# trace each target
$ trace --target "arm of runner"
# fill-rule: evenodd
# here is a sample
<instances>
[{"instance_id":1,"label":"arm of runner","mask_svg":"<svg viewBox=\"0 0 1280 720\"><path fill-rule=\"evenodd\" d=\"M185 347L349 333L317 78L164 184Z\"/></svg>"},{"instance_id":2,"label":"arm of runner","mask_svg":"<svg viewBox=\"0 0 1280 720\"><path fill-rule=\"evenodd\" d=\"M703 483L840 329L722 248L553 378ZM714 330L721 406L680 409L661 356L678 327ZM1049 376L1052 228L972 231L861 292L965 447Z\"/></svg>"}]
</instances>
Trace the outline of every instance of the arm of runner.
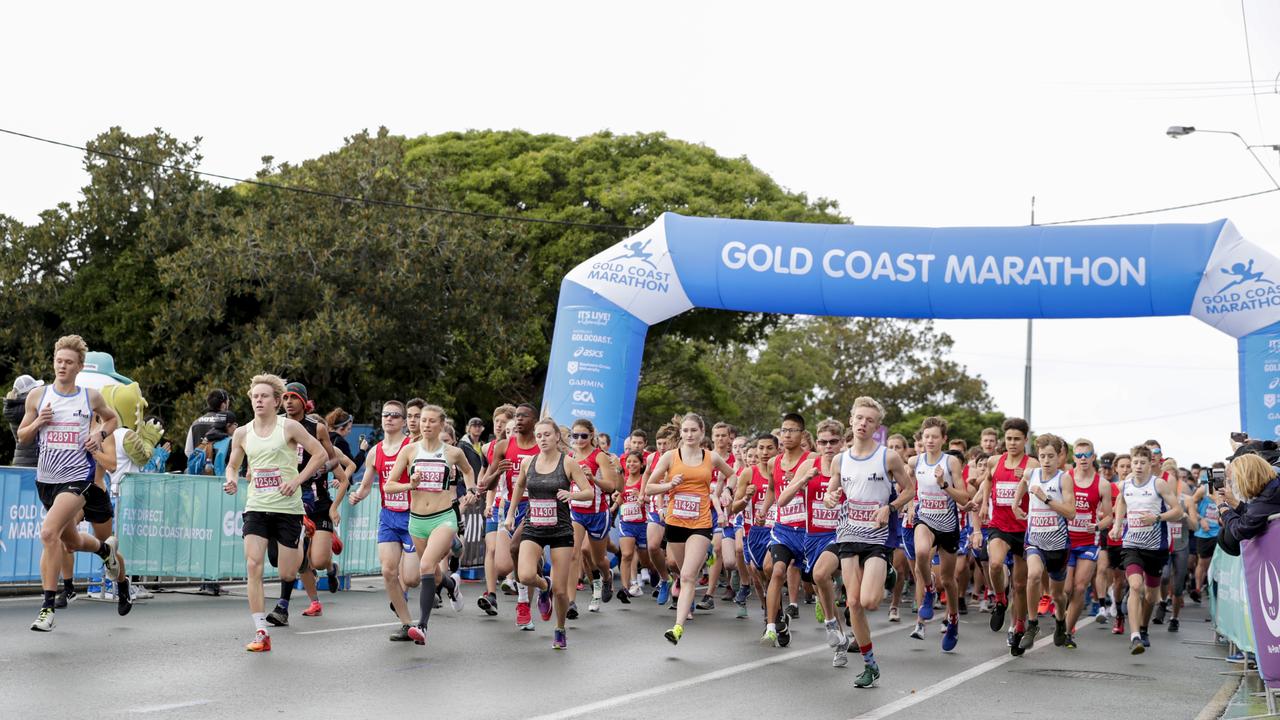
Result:
<instances>
[{"instance_id":1,"label":"arm of runner","mask_svg":"<svg viewBox=\"0 0 1280 720\"><path fill-rule=\"evenodd\" d=\"M778 505L784 505L791 501L798 492L802 490L809 480L820 468L821 456L815 456L814 458L805 462L804 466L797 468L792 480L782 491L777 500Z\"/></svg>"},{"instance_id":2,"label":"arm of runner","mask_svg":"<svg viewBox=\"0 0 1280 720\"><path fill-rule=\"evenodd\" d=\"M1182 504L1179 500L1173 485L1163 480L1156 478L1156 489L1168 507L1166 511L1158 515L1158 519L1167 522L1174 522L1181 521L1185 515Z\"/></svg>"},{"instance_id":3,"label":"arm of runner","mask_svg":"<svg viewBox=\"0 0 1280 720\"><path fill-rule=\"evenodd\" d=\"M88 439L85 444L86 449L93 453L105 438L111 436L119 426L119 418L115 411L107 404L99 391L88 388L87 393L92 412L103 422L98 431L91 431Z\"/></svg>"},{"instance_id":4,"label":"arm of runner","mask_svg":"<svg viewBox=\"0 0 1280 720\"><path fill-rule=\"evenodd\" d=\"M536 463L536 459L522 463L516 478L512 481L512 487L511 498L523 498L526 484L526 478L530 467ZM503 522L504 526L508 533L513 533L515 528L515 517L519 503L517 502L507 502L508 508L507 515Z\"/></svg>"},{"instance_id":5,"label":"arm of runner","mask_svg":"<svg viewBox=\"0 0 1280 720\"><path fill-rule=\"evenodd\" d=\"M1049 502L1048 505L1063 518L1067 520L1072 520L1076 516L1075 493L1075 489L1074 482L1069 474L1062 474L1062 500Z\"/></svg>"},{"instance_id":6,"label":"arm of runner","mask_svg":"<svg viewBox=\"0 0 1280 720\"><path fill-rule=\"evenodd\" d=\"M896 481L901 489L899 495L889 506L893 511L900 512L916 497L916 486L913 476L902 459L895 453L891 452L887 456L887 468L891 477Z\"/></svg>"},{"instance_id":7,"label":"arm of runner","mask_svg":"<svg viewBox=\"0 0 1280 720\"><path fill-rule=\"evenodd\" d=\"M652 470L642 480L642 496L648 497L668 492L680 483L674 478L666 483L661 483L666 477L671 461L672 451L668 451L661 456Z\"/></svg>"},{"instance_id":8,"label":"arm of runner","mask_svg":"<svg viewBox=\"0 0 1280 720\"><path fill-rule=\"evenodd\" d=\"M393 493L408 491L412 489L411 478L407 478L407 472L410 453L405 451L413 447L412 443L399 452L395 463L383 487L384 492Z\"/></svg>"},{"instance_id":9,"label":"arm of runner","mask_svg":"<svg viewBox=\"0 0 1280 720\"><path fill-rule=\"evenodd\" d=\"M305 468L295 476L293 480L281 485L280 493L287 496L293 494L301 485L305 481L323 471L326 464L326 451L323 443L317 437L312 437L300 423L291 419L285 418L285 438L301 446L311 455L309 461Z\"/></svg>"},{"instance_id":10,"label":"arm of runner","mask_svg":"<svg viewBox=\"0 0 1280 720\"><path fill-rule=\"evenodd\" d=\"M365 470L359 487L349 495L349 502L353 507L361 501L369 495L376 472L372 464L366 461Z\"/></svg>"},{"instance_id":11,"label":"arm of runner","mask_svg":"<svg viewBox=\"0 0 1280 720\"><path fill-rule=\"evenodd\" d=\"M47 406L42 410L38 410L42 395L33 391L28 393L25 402L25 412L17 432L18 443L24 445L34 442L41 427L53 420L53 411L51 406Z\"/></svg>"},{"instance_id":12,"label":"arm of runner","mask_svg":"<svg viewBox=\"0 0 1280 720\"><path fill-rule=\"evenodd\" d=\"M480 492L476 480L475 472L465 454L461 449L455 446L446 446L446 458L462 476L466 491L459 503L459 507L465 509L480 499Z\"/></svg>"},{"instance_id":13,"label":"arm of runner","mask_svg":"<svg viewBox=\"0 0 1280 720\"><path fill-rule=\"evenodd\" d=\"M338 451L340 462L339 468L334 470L337 483L336 491L332 499L329 512L331 520L335 526L339 525L341 520L341 502L346 497L350 487L350 477L356 471L356 466L353 460L340 451Z\"/></svg>"},{"instance_id":14,"label":"arm of runner","mask_svg":"<svg viewBox=\"0 0 1280 720\"><path fill-rule=\"evenodd\" d=\"M1099 506L1095 528L1105 530L1109 530L1114 520L1114 509L1112 504L1110 487L1100 486L1099 501Z\"/></svg>"},{"instance_id":15,"label":"arm of runner","mask_svg":"<svg viewBox=\"0 0 1280 720\"><path fill-rule=\"evenodd\" d=\"M944 490L951 497L953 501L960 505L964 505L968 503L971 498L968 484L962 477L962 465L959 459L951 455L946 455L952 480Z\"/></svg>"},{"instance_id":16,"label":"arm of runner","mask_svg":"<svg viewBox=\"0 0 1280 720\"><path fill-rule=\"evenodd\" d=\"M594 489L581 465L570 455L566 453L562 460L565 472L577 490L576 491L564 490L558 491L557 497L564 501L585 501L594 499Z\"/></svg>"},{"instance_id":17,"label":"arm of runner","mask_svg":"<svg viewBox=\"0 0 1280 720\"><path fill-rule=\"evenodd\" d=\"M731 511L735 513L743 511L747 504L746 495L751 484L748 478L745 477L747 473L751 472L751 467L746 467L738 474L738 478L731 507Z\"/></svg>"},{"instance_id":18,"label":"arm of runner","mask_svg":"<svg viewBox=\"0 0 1280 720\"><path fill-rule=\"evenodd\" d=\"M1022 509L1022 501L1028 490L1027 482L1024 475L1019 481L1016 487L1011 509L1013 515L1020 520L1026 520L1027 514Z\"/></svg>"},{"instance_id":19,"label":"arm of runner","mask_svg":"<svg viewBox=\"0 0 1280 720\"><path fill-rule=\"evenodd\" d=\"M596 483L605 494L612 493L621 489L619 481L619 476L610 455L604 451L605 462L599 464L600 471Z\"/></svg>"},{"instance_id":20,"label":"arm of runner","mask_svg":"<svg viewBox=\"0 0 1280 720\"><path fill-rule=\"evenodd\" d=\"M253 426L251 422L239 428L233 435L227 465L226 463L224 490L227 494L233 495L237 492L238 484L238 472L244 460L243 438L246 431Z\"/></svg>"},{"instance_id":21,"label":"arm of runner","mask_svg":"<svg viewBox=\"0 0 1280 720\"><path fill-rule=\"evenodd\" d=\"M766 491L760 506L756 508L756 524L763 524L769 513L776 499L775 490L775 484L771 477L766 484Z\"/></svg>"},{"instance_id":22,"label":"arm of runner","mask_svg":"<svg viewBox=\"0 0 1280 720\"><path fill-rule=\"evenodd\" d=\"M97 467L108 472L115 472L118 465L115 450L115 442L114 435L108 435L99 445L98 449L91 453Z\"/></svg>"},{"instance_id":23,"label":"arm of runner","mask_svg":"<svg viewBox=\"0 0 1280 720\"><path fill-rule=\"evenodd\" d=\"M492 463L488 466L478 482L480 489L486 491L494 489L497 479L510 470L511 462L505 456L509 440L505 438L494 443L493 450L493 457L498 458L497 462Z\"/></svg>"},{"instance_id":24,"label":"arm of runner","mask_svg":"<svg viewBox=\"0 0 1280 720\"><path fill-rule=\"evenodd\" d=\"M334 470L340 466L340 460L338 451L332 444L327 426L322 423L317 424L316 438L321 444L327 459L323 467L323 471L327 471Z\"/></svg>"},{"instance_id":25,"label":"arm of runner","mask_svg":"<svg viewBox=\"0 0 1280 720\"><path fill-rule=\"evenodd\" d=\"M1112 541L1120 541L1122 534L1122 521L1127 509L1123 493L1120 493L1116 499L1115 511L1113 515L1113 521L1109 536Z\"/></svg>"},{"instance_id":26,"label":"arm of runner","mask_svg":"<svg viewBox=\"0 0 1280 720\"><path fill-rule=\"evenodd\" d=\"M839 453L834 458L831 465L831 475L823 498L824 506L829 509L833 509L839 505L839 497L841 490L841 459L844 453Z\"/></svg>"}]
</instances>

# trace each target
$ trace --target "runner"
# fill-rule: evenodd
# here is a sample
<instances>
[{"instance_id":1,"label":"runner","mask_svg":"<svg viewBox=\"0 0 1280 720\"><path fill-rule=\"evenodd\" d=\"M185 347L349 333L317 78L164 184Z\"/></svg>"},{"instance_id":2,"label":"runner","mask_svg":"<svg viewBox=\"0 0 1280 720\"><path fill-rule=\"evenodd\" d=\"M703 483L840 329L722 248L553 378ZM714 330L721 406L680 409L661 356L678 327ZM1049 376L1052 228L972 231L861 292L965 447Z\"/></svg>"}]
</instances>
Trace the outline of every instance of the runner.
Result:
<instances>
[{"instance_id":1,"label":"runner","mask_svg":"<svg viewBox=\"0 0 1280 720\"><path fill-rule=\"evenodd\" d=\"M624 456L624 482L618 504L620 559L619 569L623 587L618 589L617 598L625 604L629 604L632 597L638 597L641 593L637 564L638 558L647 558L647 552L641 553L647 549L647 525L645 521L644 501L641 495L641 488L645 461L643 451L629 449Z\"/></svg>"},{"instance_id":2,"label":"runner","mask_svg":"<svg viewBox=\"0 0 1280 720\"><path fill-rule=\"evenodd\" d=\"M817 620L831 630L837 615L833 581L833 575L839 568L838 557L830 557L821 569L816 568L824 551L835 539L839 521L839 497L835 507L827 507L824 501L832 476L832 464L843 449L844 426L834 419L827 419L818 424L815 444L819 451L795 473L795 477L783 490L778 500L779 506L786 507L797 495L803 499L806 509L806 516L802 580L814 584L818 600L814 608Z\"/></svg>"},{"instance_id":3,"label":"runner","mask_svg":"<svg viewBox=\"0 0 1280 720\"><path fill-rule=\"evenodd\" d=\"M125 474L140 472L141 466L132 459L126 449L126 436L135 431L120 426L112 433L104 437L97 450L91 453L96 467L93 487L86 491L86 503L101 504L102 500L96 496L100 492L105 493L109 496L106 501L113 509L120 495L121 480ZM120 563L119 578L114 589L119 613L122 617L130 612L136 592L129 580L123 556L118 553L117 557ZM113 522L109 520L101 523L91 523L94 536L104 543L113 535ZM144 424L151 425L156 437L161 437L163 431L157 420L150 419ZM95 428L101 438L101 418L94 418Z\"/></svg>"},{"instance_id":4,"label":"runner","mask_svg":"<svg viewBox=\"0 0 1280 720\"><path fill-rule=\"evenodd\" d=\"M771 560L766 597L766 629L760 640L761 644L782 648L790 644L789 622L790 614L781 608L783 586L788 583L789 568L804 561L804 531L807 513L803 496L795 498L785 505L775 503L783 488L791 482L796 472L808 459L809 453L802 449L801 439L805 431L805 420L797 413L788 413L783 416L780 430L781 450L770 466L769 484L762 503L756 510L755 523L762 525L770 514L775 522L771 532L769 551Z\"/></svg>"},{"instance_id":5,"label":"runner","mask_svg":"<svg viewBox=\"0 0 1280 720\"><path fill-rule=\"evenodd\" d=\"M901 513L890 513L890 533L889 544L892 549L892 564L896 578L891 592L888 613L888 622L900 622L900 605L907 579L914 574L913 563L908 557L904 548L904 522L913 504L914 492ZM895 434L888 437L885 444L889 451L896 453L905 464L908 459L908 447L905 435ZM905 494L902 486L896 486L895 491L900 495Z\"/></svg>"},{"instance_id":6,"label":"runner","mask_svg":"<svg viewBox=\"0 0 1280 720\"><path fill-rule=\"evenodd\" d=\"M588 608L589 612L599 612L601 601L608 602L613 598L613 584L612 569L606 554L610 526L609 495L619 488L612 460L607 453L596 446L596 435L593 423L585 419L576 419L573 424L569 436L572 456L582 467L593 492L592 499L571 502L571 514L574 536L574 558L569 575L576 580L581 574L584 566L590 571L592 582L592 598Z\"/></svg>"},{"instance_id":7,"label":"runner","mask_svg":"<svg viewBox=\"0 0 1280 720\"><path fill-rule=\"evenodd\" d=\"M1126 613L1124 600L1127 586L1123 557L1123 550L1121 541L1111 539L1111 529L1120 523L1115 511L1123 481L1131 472L1131 456L1127 453L1114 456L1113 473L1111 478L1112 514L1100 524L1100 530L1106 530L1101 534L1108 542L1107 551L1110 574L1108 580L1111 615L1113 621L1112 634L1120 635L1125 632L1125 617Z\"/></svg>"},{"instance_id":8,"label":"runner","mask_svg":"<svg viewBox=\"0 0 1280 720\"><path fill-rule=\"evenodd\" d=\"M725 539L731 532L732 519L727 511L730 503L726 501L726 481L731 478L736 479L736 475L725 475L713 469L713 493L720 499L717 508L725 511L714 517L713 540L711 551L712 563L707 572L707 583L703 597L696 603L696 609L705 611L714 609L715 603L713 596L719 584L721 573L727 569L730 573L736 565L732 553L725 555ZM711 429L711 448L736 473L737 460L732 451L734 436L733 427L724 422L717 422Z\"/></svg>"},{"instance_id":9,"label":"runner","mask_svg":"<svg viewBox=\"0 0 1280 720\"><path fill-rule=\"evenodd\" d=\"M667 556L664 550L665 524L665 516L667 504L665 495L648 493L647 489L650 478L659 460L675 445L679 433L673 425L664 425L657 432L655 442L657 450L647 456L646 469L641 490L642 496L646 498L648 523L647 528L647 544L652 566L656 568L660 580L656 593L657 604L666 605L672 594L671 577Z\"/></svg>"},{"instance_id":10,"label":"runner","mask_svg":"<svg viewBox=\"0 0 1280 720\"><path fill-rule=\"evenodd\" d=\"M770 484L770 465L778 451L778 440L773 434L761 433L755 439L755 462L743 468L739 475L732 511L744 513L744 558L748 581L760 600L762 610L766 610L765 604L767 579L764 572L767 562L771 533L774 522L773 518L761 512ZM747 591L740 590L735 602L738 606L737 617L744 620L747 616L746 601ZM766 624L770 617L766 614L765 619Z\"/></svg>"},{"instance_id":11,"label":"runner","mask_svg":"<svg viewBox=\"0 0 1280 720\"><path fill-rule=\"evenodd\" d=\"M1123 481L1116 507L1117 524L1111 530L1112 540L1122 540L1122 556L1129 592L1128 607L1131 654L1142 654L1150 644L1147 624L1158 595L1162 570L1168 559L1169 536L1165 523L1183 519L1181 506L1171 485L1151 474L1152 451L1145 444L1131 449L1132 474Z\"/></svg>"},{"instance_id":12,"label":"runner","mask_svg":"<svg viewBox=\"0 0 1280 720\"><path fill-rule=\"evenodd\" d=\"M55 379L53 384L29 393L25 400L25 412L16 434L17 445L38 444L37 491L46 513L41 525L40 538L42 545L40 564L43 598L41 609L31 627L33 631L48 632L53 630L59 576L65 551L91 552L104 560L104 576L119 582L123 576L115 537L109 535L105 541L78 531L77 523L80 512L93 525L110 524L113 514L109 496L94 484L95 465L92 455L118 427L118 418L97 390L76 386L77 376L83 368L87 347L78 334L60 337L54 346L53 361ZM101 430L95 433L90 430L95 413L103 422ZM125 603L118 607L121 616L129 612ZM122 595L127 604L128 591Z\"/></svg>"},{"instance_id":13,"label":"runner","mask_svg":"<svg viewBox=\"0 0 1280 720\"><path fill-rule=\"evenodd\" d=\"M452 486L460 474L467 490L458 504L462 510L481 500L472 469L462 450L441 440L446 418L443 408L430 404L423 406L420 420L421 440L406 446L398 455L383 489L389 493L410 492L410 516L408 528L420 559L418 569L420 577L419 621L405 630L416 645L425 645L428 625L435 601L437 584L443 584L456 613L460 611L462 602L460 581L457 575L447 576L440 571L440 563L449 556L458 533L458 514L454 508L456 493Z\"/></svg>"},{"instance_id":14,"label":"runner","mask_svg":"<svg viewBox=\"0 0 1280 720\"><path fill-rule=\"evenodd\" d=\"M381 426L384 437L374 448L374 452L367 462L361 485L349 497L350 505L355 506L370 494L374 478L377 477L381 503L377 536L378 553L384 585L393 611L402 624L401 628L390 636L390 641L407 641L411 639L407 631L413 623L407 604L409 590L420 585L420 575L417 571L419 560L416 547L409 531L409 491L388 492L385 487L399 454L410 443L405 433L405 405L399 401L391 400L383 404L381 415Z\"/></svg>"},{"instance_id":15,"label":"runner","mask_svg":"<svg viewBox=\"0 0 1280 720\"><path fill-rule=\"evenodd\" d=\"M489 616L495 616L497 612L497 592L499 576L496 570L496 555L500 534L502 499L498 491L490 484L486 484L484 474L477 483L485 492L485 524L484 533L485 549L484 570L486 590L477 600L477 605ZM514 406L504 404L495 409L492 415L494 438L489 442L483 445L480 451L485 460L486 469L494 464L493 450L498 441L506 438L515 410Z\"/></svg>"},{"instance_id":16,"label":"runner","mask_svg":"<svg viewBox=\"0 0 1280 720\"><path fill-rule=\"evenodd\" d=\"M915 594L919 607L917 624L910 637L924 639L924 622L932 618L937 594L932 571L932 559L936 548L940 558L940 573L946 595L947 616L943 627L942 650L949 652L956 646L958 635L958 609L959 593L955 580L955 563L960 544L959 507L969 503L970 491L961 478L961 460L941 451L947 436L948 423L941 417L932 416L924 419L920 429L925 452L917 457L914 468L917 505L914 539L917 572L925 582L916 586Z\"/></svg>"},{"instance_id":17,"label":"runner","mask_svg":"<svg viewBox=\"0 0 1280 720\"><path fill-rule=\"evenodd\" d=\"M1178 632L1180 628L1180 615L1183 605L1189 568L1190 546L1190 532L1199 527L1198 518L1191 488L1178 474L1178 468L1174 464L1169 475L1178 478L1176 482L1170 482L1175 488L1176 496L1184 514L1181 520L1167 522L1170 539L1169 561L1162 571L1162 587L1166 596L1157 606L1152 618L1153 624L1164 624L1166 613L1173 612L1166 627L1167 632ZM1173 461L1166 460L1164 469L1168 470Z\"/></svg>"},{"instance_id":18,"label":"runner","mask_svg":"<svg viewBox=\"0 0 1280 720\"><path fill-rule=\"evenodd\" d=\"M504 500L500 515L504 522L512 505L515 509L515 522L512 529L499 534L495 550L495 573L501 577L513 572L518 565L521 532L528 509L528 498L522 495L513 503L512 486L524 463L539 452L533 431L538 409L528 403L523 403L516 407L513 417L512 432L493 446L493 456L499 461L490 464L480 486L487 488L498 482L498 495ZM530 631L534 629L527 585L517 581L517 601L515 622L517 629Z\"/></svg>"},{"instance_id":19,"label":"runner","mask_svg":"<svg viewBox=\"0 0 1280 720\"><path fill-rule=\"evenodd\" d=\"M591 500L595 493L580 464L561 450L562 441L560 429L553 418L542 418L533 428L538 452L522 462L510 497L527 497L524 511L517 505L509 505L504 523L508 532L521 537L519 552L518 573L521 584L539 588L538 606L543 622L551 619L553 595L556 620L552 649L564 649L568 646L565 625L571 583L575 580L569 573L575 543L569 502ZM544 549L550 549L551 577L550 582L542 575ZM516 529L521 523L525 526L521 532ZM527 514L523 521L517 516Z\"/></svg>"},{"instance_id":20,"label":"runner","mask_svg":"<svg viewBox=\"0 0 1280 720\"><path fill-rule=\"evenodd\" d=\"M1217 546L1217 537L1220 529L1218 507L1212 495L1212 489L1220 485L1219 472L1225 474L1225 466L1221 463L1215 463L1213 469L1202 469L1202 479L1194 497L1197 509L1198 523L1195 532L1197 546L1196 551L1199 558L1196 568L1194 593L1202 595L1205 591L1209 563Z\"/></svg>"},{"instance_id":21,"label":"runner","mask_svg":"<svg viewBox=\"0 0 1280 720\"><path fill-rule=\"evenodd\" d=\"M989 460L989 478L982 491L984 502L982 517L989 519L990 531L987 544L989 577L996 594L996 602L991 615L990 629L998 633L1004 626L1009 597L1006 593L1010 583L1013 605L1013 621L1007 635L1012 654L1021 655L1020 641L1025 630L1028 611L1025 592L1027 568L1024 555L1025 522L1013 513L1016 489L1027 471L1038 466L1038 462L1025 454L1029 426L1022 418L1008 418L1002 425L1005 443L1005 452ZM1011 553L1014 557L1012 582L1008 583L1005 560ZM1025 516L1029 496L1024 496L1019 511Z\"/></svg>"},{"instance_id":22,"label":"runner","mask_svg":"<svg viewBox=\"0 0 1280 720\"><path fill-rule=\"evenodd\" d=\"M426 404L426 400L416 397L406 401L406 424L409 440L412 444L421 440L421 417L423 408Z\"/></svg>"},{"instance_id":23,"label":"runner","mask_svg":"<svg viewBox=\"0 0 1280 720\"><path fill-rule=\"evenodd\" d=\"M317 570L330 570L333 561L335 530L340 520L340 504L349 486L349 478L331 441L327 426L307 415L315 408L309 399L307 388L300 382L287 383L283 399L286 415L303 426L325 448L324 463L313 476L304 476L301 487L306 517L303 523L308 535L304 542L304 561L300 574L310 605L301 615L308 617L322 616L323 608L319 600L316 574ZM268 617L268 622L277 625L287 625L287 602L285 607L278 606ZM299 446L296 466L299 471L309 464L310 455L304 447ZM328 471L333 472L338 484L336 497L330 495ZM331 575L331 589L336 590L336 575Z\"/></svg>"},{"instance_id":24,"label":"runner","mask_svg":"<svg viewBox=\"0 0 1280 720\"><path fill-rule=\"evenodd\" d=\"M1061 438L1051 433L1037 436L1035 443L1040 466L1027 473L1017 485L1012 508L1015 516L1027 522L1028 528L1025 537L1025 553L1027 568L1027 599L1030 608L1042 595L1047 574L1049 593L1055 604L1054 644L1060 647L1066 644L1068 635L1066 618L1067 600L1065 589L1068 567L1068 557L1071 553L1068 523L1076 517L1076 491L1070 476L1060 469L1066 457L1066 447ZM1039 628L1039 614L1030 620L1020 641L1020 648L1024 653L1033 647ZM1021 511L1022 498L1029 495L1028 512Z\"/></svg>"},{"instance_id":25,"label":"runner","mask_svg":"<svg viewBox=\"0 0 1280 720\"><path fill-rule=\"evenodd\" d=\"M283 415L277 415L285 392L285 382L275 375L261 374L251 380L248 393L254 415L252 422L237 429L233 436L226 472L225 493L235 495L239 484L238 471L247 456L248 497L243 515L243 532L247 572L247 590L250 609L255 628L255 638L245 647L250 653L271 651L271 640L268 633L263 584L263 566L269 542L277 545L277 566L281 581L281 598L275 612L283 611L283 624L287 624L288 604L298 570L303 561L301 539L305 509L300 489L304 479L322 471L326 458L324 446L299 423ZM299 473L297 462L299 446L308 453L309 460Z\"/></svg>"},{"instance_id":26,"label":"runner","mask_svg":"<svg viewBox=\"0 0 1280 720\"><path fill-rule=\"evenodd\" d=\"M665 535L673 559L680 572L682 592L678 599L675 624L664 635L669 642L676 645L683 636L685 618L691 618L698 580L711 548L715 515L723 513L719 507L719 497L712 492L713 470L727 475L732 474L732 469L717 453L703 449L702 444L705 437L705 423L699 415L690 412L684 416L680 425L680 446L661 456L646 482L644 490L649 496L668 496Z\"/></svg>"},{"instance_id":27,"label":"runner","mask_svg":"<svg viewBox=\"0 0 1280 720\"><path fill-rule=\"evenodd\" d=\"M854 682L855 687L865 688L873 686L881 674L874 655L871 633L866 613L875 611L883 598L892 540L889 518L905 508L916 491L910 472L900 454L878 444L873 437L885 413L881 404L869 397L859 397L854 401L850 422L853 439L849 449L836 455L830 464L830 478L823 500L825 508L841 508L836 541L826 546L818 560L815 577L827 574L837 557L846 590L852 636L864 661L864 670ZM851 642L839 627L837 618L830 616L826 619L827 641L835 648L834 666L843 667L847 662L847 652ZM820 427L819 443L825 435Z\"/></svg>"},{"instance_id":28,"label":"runner","mask_svg":"<svg viewBox=\"0 0 1280 720\"><path fill-rule=\"evenodd\" d=\"M1094 468L1095 449L1091 441L1081 438L1074 443L1075 467L1068 473L1075 497L1075 516L1067 520L1070 545L1066 585L1071 594L1066 614L1067 636L1063 644L1069 649L1076 649L1076 624L1083 611L1088 589L1095 579L1095 569L1099 556L1098 541L1100 522L1112 515L1112 498L1109 485Z\"/></svg>"}]
</instances>

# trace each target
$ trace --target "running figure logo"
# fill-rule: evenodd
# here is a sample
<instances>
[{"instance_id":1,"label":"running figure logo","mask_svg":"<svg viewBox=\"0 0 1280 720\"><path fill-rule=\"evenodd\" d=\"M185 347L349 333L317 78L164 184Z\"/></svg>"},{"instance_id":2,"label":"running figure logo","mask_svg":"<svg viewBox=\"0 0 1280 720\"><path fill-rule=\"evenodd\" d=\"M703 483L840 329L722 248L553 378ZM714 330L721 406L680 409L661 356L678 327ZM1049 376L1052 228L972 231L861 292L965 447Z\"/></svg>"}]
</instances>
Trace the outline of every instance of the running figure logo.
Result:
<instances>
[{"instance_id":1,"label":"running figure logo","mask_svg":"<svg viewBox=\"0 0 1280 720\"><path fill-rule=\"evenodd\" d=\"M1216 294L1220 294L1233 287L1249 282L1259 282L1271 285L1275 285L1275 283L1263 277L1262 271L1253 271L1254 260L1250 259L1247 264L1240 262L1235 263L1230 269L1223 268L1219 271L1226 275L1234 277L1235 279L1220 289Z\"/></svg>"},{"instance_id":2,"label":"running figure logo","mask_svg":"<svg viewBox=\"0 0 1280 720\"><path fill-rule=\"evenodd\" d=\"M639 260L648 265L655 270L657 270L656 266L650 259L653 255L646 250L652 239L646 239L643 243L638 240L623 246L630 252L617 256L607 262L615 262L619 260Z\"/></svg>"}]
</instances>

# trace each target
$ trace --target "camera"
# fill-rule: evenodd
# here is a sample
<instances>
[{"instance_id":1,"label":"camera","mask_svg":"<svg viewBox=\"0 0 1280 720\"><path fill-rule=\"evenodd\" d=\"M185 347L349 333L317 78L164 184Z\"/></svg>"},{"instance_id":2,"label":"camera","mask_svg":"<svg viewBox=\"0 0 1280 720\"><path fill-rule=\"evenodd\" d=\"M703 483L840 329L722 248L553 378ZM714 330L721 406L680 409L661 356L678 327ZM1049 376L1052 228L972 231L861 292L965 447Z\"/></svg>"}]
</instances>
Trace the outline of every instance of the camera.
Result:
<instances>
[{"instance_id":1,"label":"camera","mask_svg":"<svg viewBox=\"0 0 1280 720\"><path fill-rule=\"evenodd\" d=\"M1223 488L1225 481L1225 468L1214 468L1211 471L1211 476L1210 483L1211 489L1215 491Z\"/></svg>"}]
</instances>

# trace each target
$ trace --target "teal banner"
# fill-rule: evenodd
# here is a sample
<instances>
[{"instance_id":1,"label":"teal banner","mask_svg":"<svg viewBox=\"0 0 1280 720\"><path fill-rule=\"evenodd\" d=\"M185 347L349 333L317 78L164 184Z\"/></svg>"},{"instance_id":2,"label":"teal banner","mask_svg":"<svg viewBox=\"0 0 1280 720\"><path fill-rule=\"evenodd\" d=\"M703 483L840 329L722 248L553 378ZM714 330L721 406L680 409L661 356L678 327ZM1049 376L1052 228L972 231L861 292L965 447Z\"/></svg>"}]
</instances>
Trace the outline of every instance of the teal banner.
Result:
<instances>
[{"instance_id":1,"label":"teal banner","mask_svg":"<svg viewBox=\"0 0 1280 720\"><path fill-rule=\"evenodd\" d=\"M1234 557L1225 553L1219 548L1215 552L1210 565L1209 577L1213 590L1210 594L1210 612L1217 632L1246 652L1255 653L1255 645L1245 581L1244 563L1240 556Z\"/></svg>"},{"instance_id":2,"label":"teal banner","mask_svg":"<svg viewBox=\"0 0 1280 720\"><path fill-rule=\"evenodd\" d=\"M246 574L242 537L242 514L247 496L243 491L231 497L223 491L221 477L169 474L128 474L121 481L121 495L117 504L116 531L131 575L220 580L243 578ZM337 533L344 543L344 552L336 558L343 574L375 574L381 572L375 545L379 506L376 502L365 502L354 508L343 502Z\"/></svg>"}]
</instances>

